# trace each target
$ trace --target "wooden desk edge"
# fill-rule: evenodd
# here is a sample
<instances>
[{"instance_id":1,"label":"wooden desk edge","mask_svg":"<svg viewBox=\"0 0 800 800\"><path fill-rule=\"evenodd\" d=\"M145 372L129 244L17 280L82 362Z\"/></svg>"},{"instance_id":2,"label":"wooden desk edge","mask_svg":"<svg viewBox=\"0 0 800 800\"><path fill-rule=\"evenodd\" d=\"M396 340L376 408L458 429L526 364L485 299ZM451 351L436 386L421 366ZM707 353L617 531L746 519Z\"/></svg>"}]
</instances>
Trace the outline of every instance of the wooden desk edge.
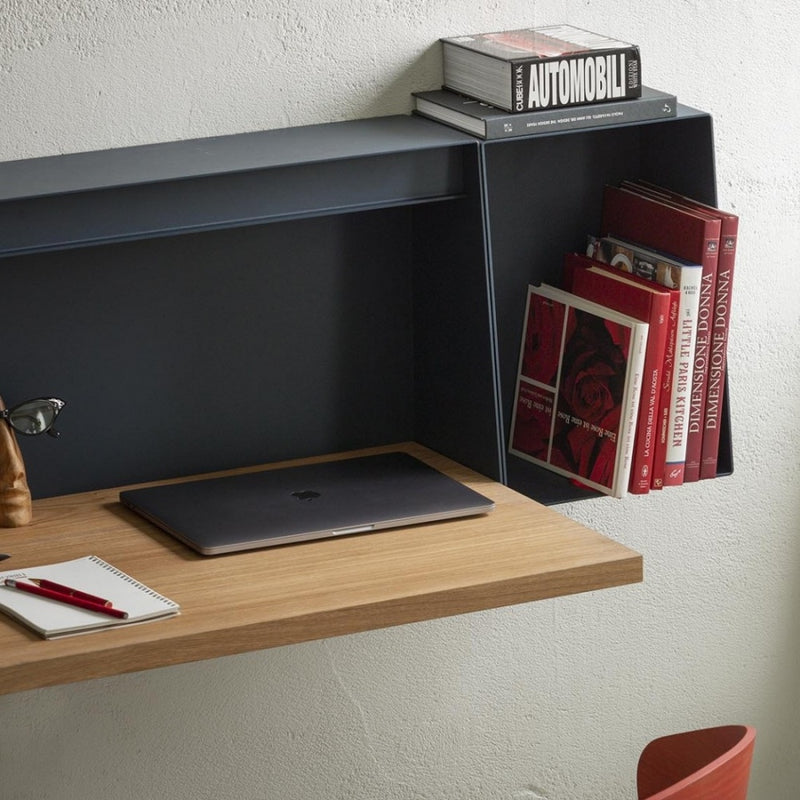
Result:
<instances>
[{"instance_id":1,"label":"wooden desk edge","mask_svg":"<svg viewBox=\"0 0 800 800\"><path fill-rule=\"evenodd\" d=\"M127 644L102 652L79 653L15 665L0 670L0 695L170 666L407 624L637 583L642 580L642 557L633 555L603 565L599 568L595 565L551 575L528 586L522 586L520 581L446 591L435 594L377 603L359 608L344 608L322 614L307 615L238 628L198 633L168 640L169 650L165 657L165 641ZM157 624L169 625L168 619Z\"/></svg>"}]
</instances>

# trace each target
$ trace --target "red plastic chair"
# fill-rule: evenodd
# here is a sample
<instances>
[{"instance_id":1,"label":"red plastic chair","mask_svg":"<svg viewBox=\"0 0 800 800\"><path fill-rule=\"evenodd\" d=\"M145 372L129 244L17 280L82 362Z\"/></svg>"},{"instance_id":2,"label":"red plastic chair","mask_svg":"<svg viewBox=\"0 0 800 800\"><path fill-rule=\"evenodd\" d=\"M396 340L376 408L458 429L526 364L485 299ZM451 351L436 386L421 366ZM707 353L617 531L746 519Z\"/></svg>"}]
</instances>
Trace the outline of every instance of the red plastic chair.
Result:
<instances>
[{"instance_id":1,"label":"red plastic chair","mask_svg":"<svg viewBox=\"0 0 800 800\"><path fill-rule=\"evenodd\" d=\"M755 740L755 729L748 726L731 725L675 734L656 739L647 745L642 752L638 763L637 784L639 800L746 800L750 769Z\"/></svg>"}]
</instances>

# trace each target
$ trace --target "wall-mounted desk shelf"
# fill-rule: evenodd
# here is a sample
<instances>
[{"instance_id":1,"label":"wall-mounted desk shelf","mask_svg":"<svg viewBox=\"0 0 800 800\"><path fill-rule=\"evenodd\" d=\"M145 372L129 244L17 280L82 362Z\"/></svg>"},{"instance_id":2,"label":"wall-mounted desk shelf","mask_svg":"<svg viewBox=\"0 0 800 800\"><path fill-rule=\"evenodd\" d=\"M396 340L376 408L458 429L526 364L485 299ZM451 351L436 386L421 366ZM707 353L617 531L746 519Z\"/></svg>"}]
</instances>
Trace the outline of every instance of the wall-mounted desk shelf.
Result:
<instances>
[{"instance_id":1,"label":"wall-mounted desk shelf","mask_svg":"<svg viewBox=\"0 0 800 800\"><path fill-rule=\"evenodd\" d=\"M510 490L419 447L406 444L405 448L493 499L497 506L490 515L204 559L118 504L115 489L40 500L35 503L35 523L27 528L3 531L3 548L14 555L2 568L15 569L94 553L179 603L183 609L179 617L47 642L12 620L0 619L0 694L193 661L631 583L641 580L642 563L640 555Z\"/></svg>"},{"instance_id":2,"label":"wall-mounted desk shelf","mask_svg":"<svg viewBox=\"0 0 800 800\"><path fill-rule=\"evenodd\" d=\"M0 163L0 309L5 357L0 391L9 403L40 395L64 397L60 441L38 436L22 444L39 520L30 530L1 534L4 548L32 564L94 552L182 603L187 613L177 620L58 643L33 642L23 631L0 629L5 691L235 652L639 580L640 558L522 497L550 504L592 496L570 482L506 453L527 283L558 280L564 252L583 248L586 235L598 229L603 184L643 177L712 204L716 200L712 122L707 114L681 106L675 119L485 142L419 117L401 116ZM216 615L207 589L221 587L214 562L202 561L121 513L110 487L379 446L413 440L487 477L502 507L491 519L446 524L432 537L417 529L231 558L221 576L252 573L276 589L260 596L259 609L232 594ZM725 413L719 472L732 469L730 431ZM368 575L373 571L386 590L379 590Z\"/></svg>"},{"instance_id":3,"label":"wall-mounted desk shelf","mask_svg":"<svg viewBox=\"0 0 800 800\"><path fill-rule=\"evenodd\" d=\"M597 230L603 184L640 176L712 203L715 199L712 123L709 115L680 106L676 119L486 142L418 117L400 116L0 163L0 313L5 353L2 392L9 403L42 394L62 396L68 403L61 419L62 439L26 441L24 454L34 495L40 497L410 440L417 441L547 504L589 496L570 482L505 453L527 283L558 280L564 251L583 248L586 234ZM730 433L723 430L720 472L731 471Z\"/></svg>"}]
</instances>

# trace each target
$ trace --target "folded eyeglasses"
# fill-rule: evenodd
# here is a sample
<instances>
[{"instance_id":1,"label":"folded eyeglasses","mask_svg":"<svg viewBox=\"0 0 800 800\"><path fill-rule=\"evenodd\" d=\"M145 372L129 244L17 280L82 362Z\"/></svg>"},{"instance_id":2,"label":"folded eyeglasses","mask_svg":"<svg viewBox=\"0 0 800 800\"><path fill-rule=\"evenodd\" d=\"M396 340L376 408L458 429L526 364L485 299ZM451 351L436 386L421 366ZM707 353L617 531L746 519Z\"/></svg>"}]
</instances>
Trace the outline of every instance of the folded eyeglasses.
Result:
<instances>
[{"instance_id":1,"label":"folded eyeglasses","mask_svg":"<svg viewBox=\"0 0 800 800\"><path fill-rule=\"evenodd\" d=\"M24 401L9 409L0 409L0 417L15 431L24 435L38 435L46 432L56 438L61 434L53 428L54 422L65 404L63 400L55 398L37 398Z\"/></svg>"}]
</instances>

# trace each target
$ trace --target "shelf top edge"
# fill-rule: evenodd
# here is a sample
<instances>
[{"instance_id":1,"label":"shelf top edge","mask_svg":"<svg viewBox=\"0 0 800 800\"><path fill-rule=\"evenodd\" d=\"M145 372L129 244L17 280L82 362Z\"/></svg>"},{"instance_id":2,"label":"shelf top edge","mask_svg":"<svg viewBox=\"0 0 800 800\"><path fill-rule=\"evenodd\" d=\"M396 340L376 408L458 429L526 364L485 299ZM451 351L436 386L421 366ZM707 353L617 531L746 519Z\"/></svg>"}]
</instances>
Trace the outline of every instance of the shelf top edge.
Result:
<instances>
[{"instance_id":1,"label":"shelf top edge","mask_svg":"<svg viewBox=\"0 0 800 800\"><path fill-rule=\"evenodd\" d=\"M157 143L0 162L0 202L21 200L129 186L208 177L233 173L384 155L443 147L478 145L473 137L410 114L371 118Z\"/></svg>"}]
</instances>

